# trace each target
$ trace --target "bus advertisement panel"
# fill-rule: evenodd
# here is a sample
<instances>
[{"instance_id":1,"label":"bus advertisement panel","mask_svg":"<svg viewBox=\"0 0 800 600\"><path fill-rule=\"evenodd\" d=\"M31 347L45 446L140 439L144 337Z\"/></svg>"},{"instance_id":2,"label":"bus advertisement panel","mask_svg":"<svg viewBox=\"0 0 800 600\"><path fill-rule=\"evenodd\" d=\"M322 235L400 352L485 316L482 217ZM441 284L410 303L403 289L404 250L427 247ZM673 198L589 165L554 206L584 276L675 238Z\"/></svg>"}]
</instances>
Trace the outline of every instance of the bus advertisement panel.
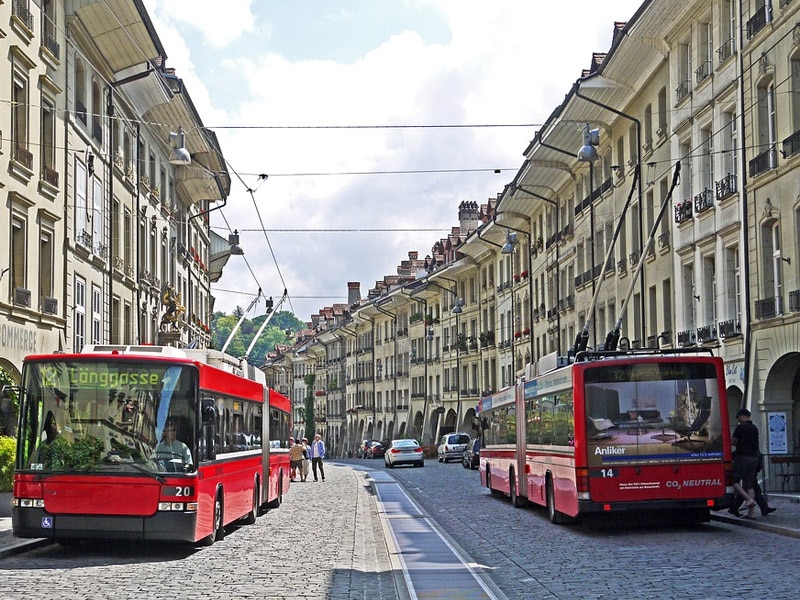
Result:
<instances>
[{"instance_id":1,"label":"bus advertisement panel","mask_svg":"<svg viewBox=\"0 0 800 600\"><path fill-rule=\"evenodd\" d=\"M245 377L241 369L219 368L202 361L206 354L155 347L87 347L83 353L29 356L23 364L18 437L12 504L12 530L17 537L153 539L211 543L223 536L225 526L241 518L251 523L271 499L265 489L265 465L269 465L271 446L286 447L288 440L288 411L277 426L264 416L267 390L258 377ZM289 489L287 481L276 487L281 493ZM227 362L216 356L219 366Z\"/></svg>"}]
</instances>

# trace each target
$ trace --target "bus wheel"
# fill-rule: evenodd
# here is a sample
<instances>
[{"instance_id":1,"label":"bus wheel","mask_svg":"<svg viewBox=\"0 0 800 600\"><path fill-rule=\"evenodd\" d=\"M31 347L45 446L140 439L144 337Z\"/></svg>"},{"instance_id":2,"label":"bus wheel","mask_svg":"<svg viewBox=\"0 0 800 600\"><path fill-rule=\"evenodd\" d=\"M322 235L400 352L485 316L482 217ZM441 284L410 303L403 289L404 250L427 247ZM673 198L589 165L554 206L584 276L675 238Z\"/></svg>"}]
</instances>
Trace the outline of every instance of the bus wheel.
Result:
<instances>
[{"instance_id":1,"label":"bus wheel","mask_svg":"<svg viewBox=\"0 0 800 600\"><path fill-rule=\"evenodd\" d=\"M223 514L223 508L221 496L220 497L221 492L218 492L215 498L213 520L213 532L203 539L203 545L210 546L217 541L221 541L224 537Z\"/></svg>"},{"instance_id":2,"label":"bus wheel","mask_svg":"<svg viewBox=\"0 0 800 600\"><path fill-rule=\"evenodd\" d=\"M254 485L252 505L251 511L247 513L247 514L243 520L243 523L247 525L251 525L255 523L260 512L259 508L260 506L260 488L257 480Z\"/></svg>"},{"instance_id":3,"label":"bus wheel","mask_svg":"<svg viewBox=\"0 0 800 600\"><path fill-rule=\"evenodd\" d=\"M563 514L556 510L555 505L554 487L551 479L548 479L546 492L547 498L547 506L548 516L551 522L555 524L562 524L566 522L565 516Z\"/></svg>"},{"instance_id":4,"label":"bus wheel","mask_svg":"<svg viewBox=\"0 0 800 600\"><path fill-rule=\"evenodd\" d=\"M517 507L523 507L525 504L525 499L519 496L517 492L517 481L513 469L509 471L510 491L510 497L512 506Z\"/></svg>"},{"instance_id":5,"label":"bus wheel","mask_svg":"<svg viewBox=\"0 0 800 600\"><path fill-rule=\"evenodd\" d=\"M494 489L491 484L491 473L487 467L486 476L486 485L489 489L491 497L498 498L503 497L504 494L498 490Z\"/></svg>"},{"instance_id":6,"label":"bus wheel","mask_svg":"<svg viewBox=\"0 0 800 600\"><path fill-rule=\"evenodd\" d=\"M268 508L273 509L280 507L282 503L282 490L283 478L282 473L279 478L278 487L278 493L276 498L268 503L267 506Z\"/></svg>"}]
</instances>

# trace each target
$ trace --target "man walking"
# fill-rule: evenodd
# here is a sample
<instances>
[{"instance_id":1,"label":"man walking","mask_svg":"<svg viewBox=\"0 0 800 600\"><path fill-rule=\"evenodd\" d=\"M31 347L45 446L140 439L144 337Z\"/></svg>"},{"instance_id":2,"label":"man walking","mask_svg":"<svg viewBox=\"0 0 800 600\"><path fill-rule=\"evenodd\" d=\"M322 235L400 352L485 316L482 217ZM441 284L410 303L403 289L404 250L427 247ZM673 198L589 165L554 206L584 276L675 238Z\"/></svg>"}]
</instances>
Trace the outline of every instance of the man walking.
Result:
<instances>
[{"instance_id":1,"label":"man walking","mask_svg":"<svg viewBox=\"0 0 800 600\"><path fill-rule=\"evenodd\" d=\"M314 482L318 481L318 476L317 472L318 468L323 482L325 481L325 477L323 465L323 459L325 456L325 446L320 434L316 434L311 445L311 455L312 469L314 477Z\"/></svg>"}]
</instances>

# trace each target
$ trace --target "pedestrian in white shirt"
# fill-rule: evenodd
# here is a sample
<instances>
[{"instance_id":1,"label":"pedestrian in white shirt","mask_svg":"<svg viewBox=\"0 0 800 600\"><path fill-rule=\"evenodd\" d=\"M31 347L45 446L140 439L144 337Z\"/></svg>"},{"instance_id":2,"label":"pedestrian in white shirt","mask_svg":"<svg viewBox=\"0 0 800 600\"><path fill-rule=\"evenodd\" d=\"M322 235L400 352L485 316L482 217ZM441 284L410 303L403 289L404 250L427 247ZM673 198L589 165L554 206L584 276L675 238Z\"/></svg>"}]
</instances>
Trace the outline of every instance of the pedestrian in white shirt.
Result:
<instances>
[{"instance_id":1,"label":"pedestrian in white shirt","mask_svg":"<svg viewBox=\"0 0 800 600\"><path fill-rule=\"evenodd\" d=\"M311 453L310 451L312 466L311 464L314 477L314 482L318 481L317 469L319 468L320 475L323 482L325 481L325 477L323 465L323 459L325 456L325 446L320 434L316 434L314 440L311 444Z\"/></svg>"}]
</instances>

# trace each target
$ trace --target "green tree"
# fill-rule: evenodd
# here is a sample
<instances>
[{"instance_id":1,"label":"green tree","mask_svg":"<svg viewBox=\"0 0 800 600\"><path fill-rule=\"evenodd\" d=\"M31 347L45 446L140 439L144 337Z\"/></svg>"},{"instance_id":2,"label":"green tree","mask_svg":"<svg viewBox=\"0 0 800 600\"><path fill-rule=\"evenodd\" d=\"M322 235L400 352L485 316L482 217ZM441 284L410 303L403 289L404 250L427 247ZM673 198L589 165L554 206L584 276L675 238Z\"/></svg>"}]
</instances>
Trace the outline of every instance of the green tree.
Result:
<instances>
[{"instance_id":1,"label":"green tree","mask_svg":"<svg viewBox=\"0 0 800 600\"><path fill-rule=\"evenodd\" d=\"M248 362L256 366L263 364L267 353L273 351L276 346L290 343L294 333L302 329L304 325L293 313L286 311L278 311L271 319L268 325L260 335L248 357ZM251 320L246 317L228 345L226 353L235 356L243 356L249 347L268 315L258 315ZM223 347L242 316L243 312L237 306L238 314L227 315L221 312L216 312L211 324L212 346L219 349Z\"/></svg>"}]
</instances>

